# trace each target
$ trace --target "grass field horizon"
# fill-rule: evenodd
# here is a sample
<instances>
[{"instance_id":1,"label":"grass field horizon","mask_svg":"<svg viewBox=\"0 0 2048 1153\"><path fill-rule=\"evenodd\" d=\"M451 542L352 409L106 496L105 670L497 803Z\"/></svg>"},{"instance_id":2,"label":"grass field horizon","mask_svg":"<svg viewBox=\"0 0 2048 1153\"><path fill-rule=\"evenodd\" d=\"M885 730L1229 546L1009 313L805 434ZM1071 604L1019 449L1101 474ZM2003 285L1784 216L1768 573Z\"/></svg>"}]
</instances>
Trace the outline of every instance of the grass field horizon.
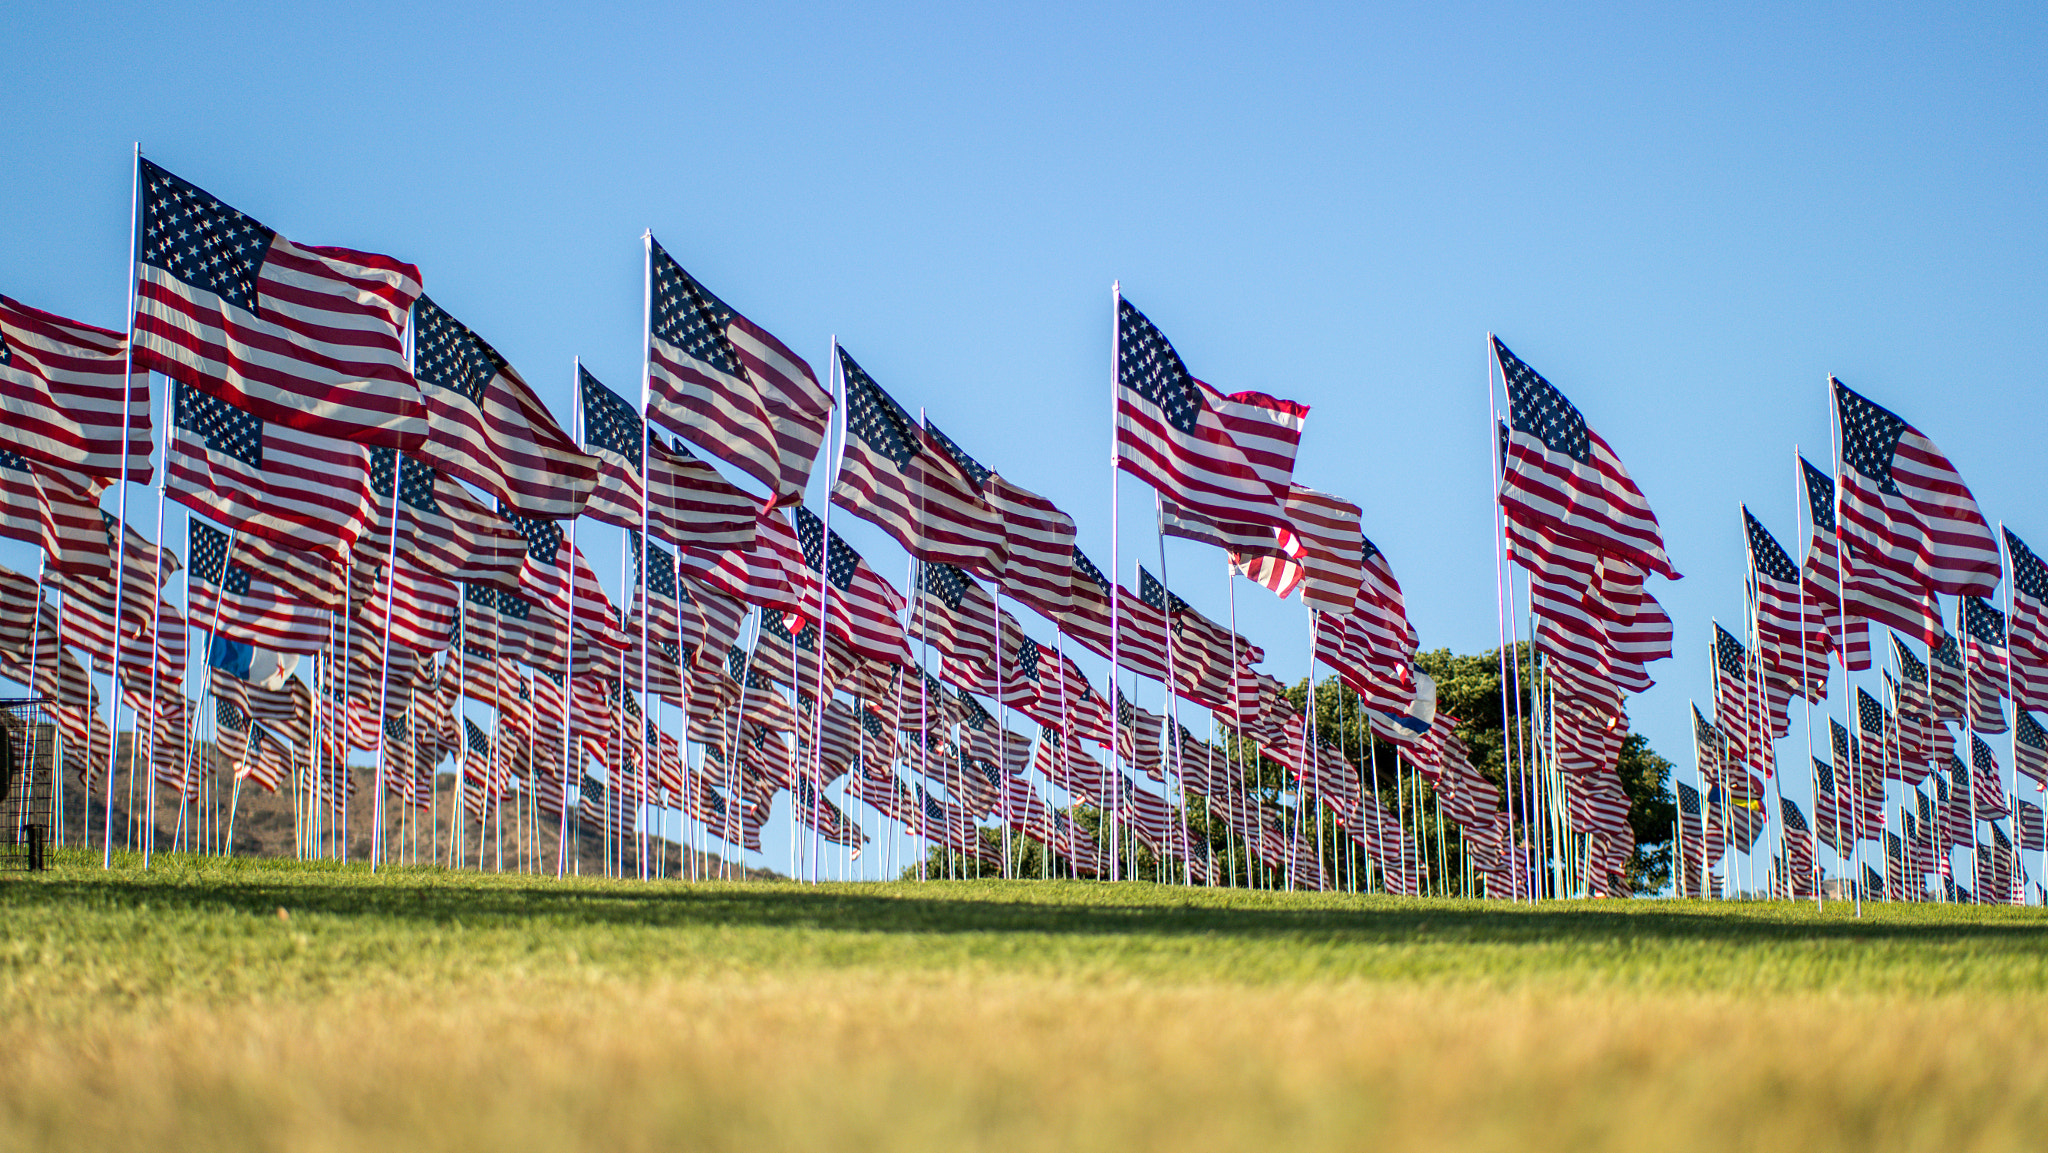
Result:
<instances>
[{"instance_id":1,"label":"grass field horizon","mask_svg":"<svg viewBox=\"0 0 2048 1153\"><path fill-rule=\"evenodd\" d=\"M1837 904L1586 900L1529 905L1080 882L783 883L647 882L159 855L145 874L138 859L61 852L47 874L0 878L0 1148L613 1148L1080 1149L1202 1147L1545 1149L1666 1148L2002 1149L2037 1146L2048 1117L2048 919L2038 909L1866 903L1861 919Z\"/></svg>"}]
</instances>

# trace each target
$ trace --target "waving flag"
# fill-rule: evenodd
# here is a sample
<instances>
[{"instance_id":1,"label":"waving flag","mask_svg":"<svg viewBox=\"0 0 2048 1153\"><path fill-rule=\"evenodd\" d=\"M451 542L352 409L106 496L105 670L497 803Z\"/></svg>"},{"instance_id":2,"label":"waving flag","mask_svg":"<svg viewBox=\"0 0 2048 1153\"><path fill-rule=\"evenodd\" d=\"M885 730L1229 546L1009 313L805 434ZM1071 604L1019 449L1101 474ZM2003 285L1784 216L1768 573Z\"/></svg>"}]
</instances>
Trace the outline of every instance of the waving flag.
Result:
<instances>
[{"instance_id":1,"label":"waving flag","mask_svg":"<svg viewBox=\"0 0 2048 1153\"><path fill-rule=\"evenodd\" d=\"M2006 723L2000 702L2005 696L2010 673L2008 667L2006 615L1977 597L1962 598L1965 666L1968 672L1967 694L1972 726L1976 732L1995 734L2006 732Z\"/></svg>"},{"instance_id":2,"label":"waving flag","mask_svg":"<svg viewBox=\"0 0 2048 1153\"><path fill-rule=\"evenodd\" d=\"M132 387L124 405L128 415L127 478L142 485L153 482L151 401L146 373L126 380L127 338L121 333L69 320L0 295L0 417L0 444L34 461L106 480L118 480L122 474L124 387Z\"/></svg>"},{"instance_id":3,"label":"waving flag","mask_svg":"<svg viewBox=\"0 0 2048 1153\"><path fill-rule=\"evenodd\" d=\"M2002 570L1998 546L1972 494L1950 462L1928 438L1895 415L1831 378L1841 434L1840 530L1844 539L1859 546L1859 560L1902 586L1927 592L1988 597L1993 593Z\"/></svg>"},{"instance_id":4,"label":"waving flag","mask_svg":"<svg viewBox=\"0 0 2048 1153\"><path fill-rule=\"evenodd\" d=\"M1002 539L990 554L999 561L999 569L994 575L998 589L1055 621L1070 607L1074 522L1051 502L983 466L935 426L926 421L924 430L930 442L945 452L982 494Z\"/></svg>"},{"instance_id":5,"label":"waving flag","mask_svg":"<svg viewBox=\"0 0 2048 1153\"><path fill-rule=\"evenodd\" d=\"M670 447L659 434L645 428L639 413L584 369L580 378L585 446L600 462L600 478L586 511L592 518L635 531L641 527L642 484L652 483L646 509L649 526L658 536L684 549L712 554L751 547L756 529L757 501L726 481L711 465L692 456L680 443Z\"/></svg>"},{"instance_id":6,"label":"waving flag","mask_svg":"<svg viewBox=\"0 0 2048 1153\"><path fill-rule=\"evenodd\" d=\"M1120 296L1118 304L1115 404L1117 465L1204 519L1226 526L1285 526L1287 517L1280 504L1291 478L1291 454L1285 461L1290 477L1280 477L1276 461L1255 462L1223 420L1224 397L1192 376L1165 336L1138 310Z\"/></svg>"},{"instance_id":7,"label":"waving flag","mask_svg":"<svg viewBox=\"0 0 2048 1153\"><path fill-rule=\"evenodd\" d=\"M299 246L205 192L144 159L138 176L142 186L134 358L136 369L153 370L219 397L263 419L318 435L416 451L428 433L428 415L406 360L402 340L407 312L421 291L418 269L385 256L345 249Z\"/></svg>"},{"instance_id":8,"label":"waving flag","mask_svg":"<svg viewBox=\"0 0 2048 1153\"><path fill-rule=\"evenodd\" d=\"M169 438L168 495L189 507L235 529L338 563L354 549L377 495L370 490L369 450L358 444L303 432L286 425L269 423L204 391L174 383L173 424Z\"/></svg>"},{"instance_id":9,"label":"waving flag","mask_svg":"<svg viewBox=\"0 0 2048 1153\"><path fill-rule=\"evenodd\" d=\"M771 505L799 504L829 424L832 402L808 365L781 342L709 293L650 238L650 274L653 286L650 377L652 414L677 434L764 484L771 492Z\"/></svg>"},{"instance_id":10,"label":"waving flag","mask_svg":"<svg viewBox=\"0 0 2048 1153\"><path fill-rule=\"evenodd\" d=\"M1779 543L1744 505L1743 512L1750 562L1750 571L1759 646L1763 660L1772 673L1802 692L1808 700L1818 703L1826 697L1828 641L1821 616L1805 601L1800 573Z\"/></svg>"},{"instance_id":11,"label":"waving flag","mask_svg":"<svg viewBox=\"0 0 2048 1153\"><path fill-rule=\"evenodd\" d=\"M882 528L915 557L992 576L1002 568L1003 529L999 519L980 493L978 484L937 439L926 431L840 347L838 354L846 391L846 443L831 500Z\"/></svg>"},{"instance_id":12,"label":"waving flag","mask_svg":"<svg viewBox=\"0 0 2048 1153\"><path fill-rule=\"evenodd\" d=\"M376 513L364 537L372 543L366 556L359 551L357 562L381 566L389 552L391 527L390 498L394 455L399 460L398 501L404 507L399 520L399 552L424 574L455 582L491 582L514 588L529 544L516 523L490 508L461 485L418 460L381 448L370 450L369 484Z\"/></svg>"},{"instance_id":13,"label":"waving flag","mask_svg":"<svg viewBox=\"0 0 2048 1153\"><path fill-rule=\"evenodd\" d=\"M2012 566L2012 612L2009 628L2014 697L2025 709L2048 709L2048 566L2019 538L2008 529L2005 538Z\"/></svg>"},{"instance_id":14,"label":"waving flag","mask_svg":"<svg viewBox=\"0 0 2048 1153\"><path fill-rule=\"evenodd\" d=\"M558 521L580 513L597 483L597 462L580 451L524 379L487 342L424 295L413 308L414 370L426 401L429 436L417 453L428 465L479 488L520 515Z\"/></svg>"},{"instance_id":15,"label":"waving flag","mask_svg":"<svg viewBox=\"0 0 2048 1153\"><path fill-rule=\"evenodd\" d=\"M1648 503L1608 444L1588 426L1579 410L1554 387L1494 338L1491 345L1509 395L1509 427L1500 498L1507 515L1535 528L1588 541L1596 551L1615 553L1643 570L1675 580L1680 578L1665 553L1659 525Z\"/></svg>"},{"instance_id":16,"label":"waving flag","mask_svg":"<svg viewBox=\"0 0 2048 1153\"><path fill-rule=\"evenodd\" d=\"M1716 623L1712 648L1714 675L1715 723L1726 739L1729 752L1736 762L1763 767L1767 746L1762 733L1766 718L1751 681L1754 672L1748 651L1737 639Z\"/></svg>"},{"instance_id":17,"label":"waving flag","mask_svg":"<svg viewBox=\"0 0 2048 1153\"><path fill-rule=\"evenodd\" d=\"M1355 608L1366 576L1364 569L1366 543L1360 528L1360 507L1331 495L1296 485L1290 487L1283 505L1293 533L1301 545L1300 558L1303 570L1302 603L1309 609L1342 614Z\"/></svg>"},{"instance_id":18,"label":"waving flag","mask_svg":"<svg viewBox=\"0 0 2048 1153\"><path fill-rule=\"evenodd\" d=\"M188 546L192 559L188 603L194 627L278 653L316 654L328 646L330 638L330 613L302 602L281 585L262 578L230 559L230 535L195 519L188 521Z\"/></svg>"},{"instance_id":19,"label":"waving flag","mask_svg":"<svg viewBox=\"0 0 2048 1153\"><path fill-rule=\"evenodd\" d=\"M47 568L87 577L104 575L111 567L109 534L98 503L107 482L48 465L34 464L18 455L0 448L0 536L16 539L43 549Z\"/></svg>"},{"instance_id":20,"label":"waving flag","mask_svg":"<svg viewBox=\"0 0 2048 1153\"><path fill-rule=\"evenodd\" d=\"M1840 567L1837 562L1837 552L1841 547L1836 530L1834 480L1801 456L1799 462L1810 515L1811 535L1801 567L1810 622L1816 612L1823 625L1828 645L1850 672L1870 668L1869 629L1863 618L1855 615L1844 624Z\"/></svg>"},{"instance_id":21,"label":"waving flag","mask_svg":"<svg viewBox=\"0 0 2048 1153\"><path fill-rule=\"evenodd\" d=\"M827 598L826 633L844 640L856 655L883 663L911 664L907 641L897 615L906 605L904 598L881 578L835 533L830 534L829 549L826 532L818 515L799 505L794 511L795 525L804 565L811 575L800 599L802 614L815 619L819 600L815 574L823 574L834 590Z\"/></svg>"}]
</instances>

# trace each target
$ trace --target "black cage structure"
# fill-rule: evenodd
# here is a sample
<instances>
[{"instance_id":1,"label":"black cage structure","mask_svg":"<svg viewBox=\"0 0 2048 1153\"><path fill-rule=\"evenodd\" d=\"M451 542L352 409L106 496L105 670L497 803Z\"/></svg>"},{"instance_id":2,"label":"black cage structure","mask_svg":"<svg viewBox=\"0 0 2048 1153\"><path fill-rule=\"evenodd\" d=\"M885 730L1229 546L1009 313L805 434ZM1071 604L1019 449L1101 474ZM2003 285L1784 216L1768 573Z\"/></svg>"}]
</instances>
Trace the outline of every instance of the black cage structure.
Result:
<instances>
[{"instance_id":1,"label":"black cage structure","mask_svg":"<svg viewBox=\"0 0 2048 1153\"><path fill-rule=\"evenodd\" d=\"M0 872L42 870L54 823L54 784L52 768L57 738L51 713L40 698L0 699Z\"/></svg>"}]
</instances>

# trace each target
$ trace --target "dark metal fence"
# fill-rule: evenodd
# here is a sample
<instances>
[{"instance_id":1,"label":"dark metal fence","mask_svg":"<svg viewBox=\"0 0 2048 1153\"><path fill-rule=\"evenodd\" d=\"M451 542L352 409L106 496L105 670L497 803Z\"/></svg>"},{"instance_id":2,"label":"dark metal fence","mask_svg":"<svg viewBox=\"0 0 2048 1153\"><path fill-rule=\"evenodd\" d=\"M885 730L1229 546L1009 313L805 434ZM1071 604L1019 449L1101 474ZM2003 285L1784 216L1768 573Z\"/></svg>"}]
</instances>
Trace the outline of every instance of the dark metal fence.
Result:
<instances>
[{"instance_id":1,"label":"dark metal fence","mask_svg":"<svg viewBox=\"0 0 2048 1153\"><path fill-rule=\"evenodd\" d=\"M0 699L0 871L39 871L44 867L46 850L52 838L54 785L52 769L57 737L51 713L40 698Z\"/></svg>"}]
</instances>

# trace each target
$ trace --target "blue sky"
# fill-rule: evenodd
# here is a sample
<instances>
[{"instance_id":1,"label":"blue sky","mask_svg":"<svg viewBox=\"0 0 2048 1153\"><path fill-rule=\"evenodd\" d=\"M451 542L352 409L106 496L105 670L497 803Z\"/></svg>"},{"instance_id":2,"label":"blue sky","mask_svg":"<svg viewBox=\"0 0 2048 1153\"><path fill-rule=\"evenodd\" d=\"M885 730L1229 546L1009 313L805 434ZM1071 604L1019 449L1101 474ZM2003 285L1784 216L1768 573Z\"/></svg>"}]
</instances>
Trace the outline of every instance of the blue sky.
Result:
<instances>
[{"instance_id":1,"label":"blue sky","mask_svg":"<svg viewBox=\"0 0 2048 1153\"><path fill-rule=\"evenodd\" d=\"M1653 587L1678 625L1678 656L1631 708L1635 726L1673 760L1689 760L1685 701L1707 698L1707 624L1741 616L1740 503L1747 501L1796 555L1792 446L1827 457L1830 371L1913 421L1955 459L1990 517L2048 541L2032 334L2045 314L2043 14L2037 9L1879 6L1584 8L1132 5L811 8L782 5L305 8L16 4L9 11L10 66L0 74L0 292L97 324L122 323L130 145L298 241L382 250L419 264L434 298L493 342L567 419L572 356L624 393L637 385L643 228L719 294L821 366L835 332L878 381L981 457L1068 508L1090 554L1107 563L1109 286L1116 278L1209 382L1285 395L1313 405L1297 477L1354 499L1401 579L1425 646L1471 651L1495 645L1483 335L1492 330L1567 393L1625 460L1660 516L1683 582ZM1240 622L1290 680L1306 667L1301 610L1240 589ZM1172 583L1199 607L1225 614L1221 558L1196 546L1171 547ZM1157 558L1142 486L1124 487L1123 564ZM905 560L877 531L847 531L893 581ZM616 542L602 527L584 534L600 572L616 580Z\"/></svg>"}]
</instances>

